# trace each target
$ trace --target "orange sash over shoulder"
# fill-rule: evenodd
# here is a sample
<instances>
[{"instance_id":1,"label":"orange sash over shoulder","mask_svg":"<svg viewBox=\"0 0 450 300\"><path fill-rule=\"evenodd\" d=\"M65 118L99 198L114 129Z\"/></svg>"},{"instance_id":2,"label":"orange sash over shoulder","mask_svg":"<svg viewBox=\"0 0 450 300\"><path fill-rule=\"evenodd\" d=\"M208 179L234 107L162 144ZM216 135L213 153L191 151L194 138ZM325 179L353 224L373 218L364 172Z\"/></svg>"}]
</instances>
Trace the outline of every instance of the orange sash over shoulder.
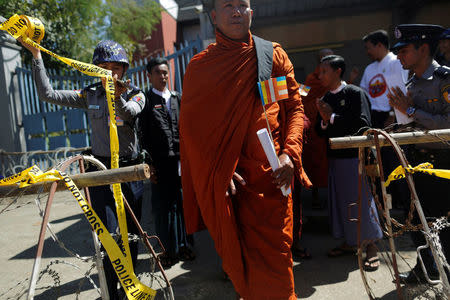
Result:
<instances>
[{"instance_id":1,"label":"orange sash over shoulder","mask_svg":"<svg viewBox=\"0 0 450 300\"><path fill-rule=\"evenodd\" d=\"M256 50L249 32L249 43L235 42L216 32L217 43L211 45L192 59L188 67L184 78L180 117L180 143L184 210L187 232L192 233L207 228L214 240L216 249L223 262L223 268L230 278L239 294L246 299L295 299L290 248L292 241L292 201L290 197L284 197L272 182L272 171L257 138L256 131L266 126L262 105L256 89L257 67ZM301 160L301 142L303 127L303 108L291 64L286 54L278 44L274 44L274 60L272 77L287 76L289 99L266 106L275 146L279 154L286 152L296 165L296 176L308 187L310 183L303 170ZM247 185L243 187L239 186L237 195L232 197L224 196L235 171L245 178Z\"/></svg>"}]
</instances>

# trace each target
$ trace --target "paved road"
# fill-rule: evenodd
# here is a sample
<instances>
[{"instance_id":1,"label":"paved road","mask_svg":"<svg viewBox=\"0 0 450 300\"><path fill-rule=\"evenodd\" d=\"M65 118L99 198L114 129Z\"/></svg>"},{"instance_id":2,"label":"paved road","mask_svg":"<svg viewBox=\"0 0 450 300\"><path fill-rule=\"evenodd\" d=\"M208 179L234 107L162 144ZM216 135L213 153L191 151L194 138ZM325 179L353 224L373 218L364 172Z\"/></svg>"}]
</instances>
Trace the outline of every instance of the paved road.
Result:
<instances>
[{"instance_id":1,"label":"paved road","mask_svg":"<svg viewBox=\"0 0 450 300\"><path fill-rule=\"evenodd\" d=\"M301 299L369 299L363 286L355 255L331 259L326 256L326 251L340 242L330 238L324 218L310 217L305 226L303 241L314 259L303 261L295 261L294 266L296 292ZM40 225L40 219L34 197L29 196L18 199L14 204L8 206L12 199L0 199L0 241L0 299L25 299L34 258ZM234 299L234 292L231 283L223 277L219 259L214 250L213 243L206 231L195 235L195 250L197 254L196 260L191 262L181 262L169 269L167 273L172 283L176 299L212 299L217 300ZM95 299L100 296L93 287L83 276L93 264L84 263L68 254L55 243L47 232L43 257L40 270L44 270L52 262L50 266L52 276L47 272L38 283L35 299L75 299L79 292L79 299ZM51 212L51 227L65 246L82 256L91 256L94 252L90 231L78 205L69 193L63 192L57 194ZM369 281L377 296L385 300L396 299L395 287L391 282L392 278L387 267L383 264L378 271L369 274ZM414 261L415 256L408 238L404 238L397 241L403 257L410 263ZM150 262L142 247L137 269L137 274L149 271ZM148 200L144 205L143 227L149 233L153 233ZM408 299L426 299L422 296L416 297L410 295L418 292L408 290ZM98 284L95 268L91 273L93 280ZM149 276L143 276L143 282L149 283ZM401 267L405 270L406 266L402 261ZM46 196L40 200L45 204ZM76 264L79 269L68 264ZM429 299L435 299L432 293ZM56 282L60 287L54 288Z\"/></svg>"}]
</instances>

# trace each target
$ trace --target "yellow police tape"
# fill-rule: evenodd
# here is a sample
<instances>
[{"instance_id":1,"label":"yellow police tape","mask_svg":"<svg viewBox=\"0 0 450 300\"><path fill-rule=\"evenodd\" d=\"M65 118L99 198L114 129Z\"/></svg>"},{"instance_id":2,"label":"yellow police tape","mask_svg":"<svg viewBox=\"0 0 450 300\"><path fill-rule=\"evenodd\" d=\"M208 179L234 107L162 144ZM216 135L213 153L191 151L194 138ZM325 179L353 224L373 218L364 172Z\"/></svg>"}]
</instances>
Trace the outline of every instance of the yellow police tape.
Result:
<instances>
[{"instance_id":1,"label":"yellow police tape","mask_svg":"<svg viewBox=\"0 0 450 300\"><path fill-rule=\"evenodd\" d=\"M128 240L128 232L125 211L123 203L121 184L113 184L113 192L115 200L119 226L124 248L123 253L93 210L80 194L78 189L69 177L65 174L55 170L44 173L34 166L10 177L0 180L0 185L8 185L16 183L20 181L19 187L24 187L37 182L63 180L68 188L77 200L92 228L98 235L101 242L106 250L121 284L125 291L129 299L153 299L157 292L141 283L134 273ZM119 144L117 130L115 108L115 87L112 72L94 65L59 56L39 45L44 35L44 27L38 19L16 14L0 25L0 30L5 30L16 39L21 37L24 42L46 53L85 74L90 76L107 78L105 87L108 105L110 121L110 135L111 169L119 168Z\"/></svg>"},{"instance_id":2,"label":"yellow police tape","mask_svg":"<svg viewBox=\"0 0 450 300\"><path fill-rule=\"evenodd\" d=\"M96 233L104 246L107 250L110 259L120 281L129 299L153 299L156 293L154 290L142 284L138 279L130 267L124 259L124 255L95 212L85 199L71 179L66 173L53 169L44 173L37 166L33 166L25 170L9 177L0 180L0 186L9 185L19 183L19 187L26 187L38 182L42 182L63 180L65 184L77 201L90 224L92 228Z\"/></svg>"},{"instance_id":3,"label":"yellow police tape","mask_svg":"<svg viewBox=\"0 0 450 300\"><path fill-rule=\"evenodd\" d=\"M419 165L415 167L408 166L410 167L405 168L401 165L396 168L388 177L387 181L385 182L385 186L388 187L392 181L395 181L400 179L405 178L407 172L411 174L418 172L447 179L450 179L450 170L437 169L433 169L433 164L426 162Z\"/></svg>"}]
</instances>

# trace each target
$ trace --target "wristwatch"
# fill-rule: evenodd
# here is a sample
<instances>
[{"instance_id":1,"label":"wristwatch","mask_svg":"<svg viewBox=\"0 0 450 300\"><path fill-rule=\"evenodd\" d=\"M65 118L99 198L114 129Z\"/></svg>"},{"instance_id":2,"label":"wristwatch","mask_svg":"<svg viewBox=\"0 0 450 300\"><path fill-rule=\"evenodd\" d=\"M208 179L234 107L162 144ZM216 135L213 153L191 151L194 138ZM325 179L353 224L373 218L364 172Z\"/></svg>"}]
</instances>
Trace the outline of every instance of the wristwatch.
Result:
<instances>
[{"instance_id":1,"label":"wristwatch","mask_svg":"<svg viewBox=\"0 0 450 300\"><path fill-rule=\"evenodd\" d=\"M411 106L406 109L406 113L408 116L409 117L413 117L414 113L415 115L416 108Z\"/></svg>"}]
</instances>

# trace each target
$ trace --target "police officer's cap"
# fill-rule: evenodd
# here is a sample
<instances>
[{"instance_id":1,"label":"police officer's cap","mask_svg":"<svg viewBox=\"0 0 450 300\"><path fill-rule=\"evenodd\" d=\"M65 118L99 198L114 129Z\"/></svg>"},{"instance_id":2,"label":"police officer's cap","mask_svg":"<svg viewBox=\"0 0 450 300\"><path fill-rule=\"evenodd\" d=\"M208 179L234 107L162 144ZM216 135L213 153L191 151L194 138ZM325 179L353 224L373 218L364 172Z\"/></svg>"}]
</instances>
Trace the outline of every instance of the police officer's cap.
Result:
<instances>
[{"instance_id":1,"label":"police officer's cap","mask_svg":"<svg viewBox=\"0 0 450 300\"><path fill-rule=\"evenodd\" d=\"M433 42L438 41L441 35L445 29L441 26L437 25L425 24L401 24L396 27L394 31L395 38L397 39L397 43L393 46L392 51L399 50L399 49L412 43L419 42Z\"/></svg>"},{"instance_id":2,"label":"police officer's cap","mask_svg":"<svg viewBox=\"0 0 450 300\"><path fill-rule=\"evenodd\" d=\"M449 39L450 39L450 28L448 28L441 34L440 39L440 40Z\"/></svg>"}]
</instances>

